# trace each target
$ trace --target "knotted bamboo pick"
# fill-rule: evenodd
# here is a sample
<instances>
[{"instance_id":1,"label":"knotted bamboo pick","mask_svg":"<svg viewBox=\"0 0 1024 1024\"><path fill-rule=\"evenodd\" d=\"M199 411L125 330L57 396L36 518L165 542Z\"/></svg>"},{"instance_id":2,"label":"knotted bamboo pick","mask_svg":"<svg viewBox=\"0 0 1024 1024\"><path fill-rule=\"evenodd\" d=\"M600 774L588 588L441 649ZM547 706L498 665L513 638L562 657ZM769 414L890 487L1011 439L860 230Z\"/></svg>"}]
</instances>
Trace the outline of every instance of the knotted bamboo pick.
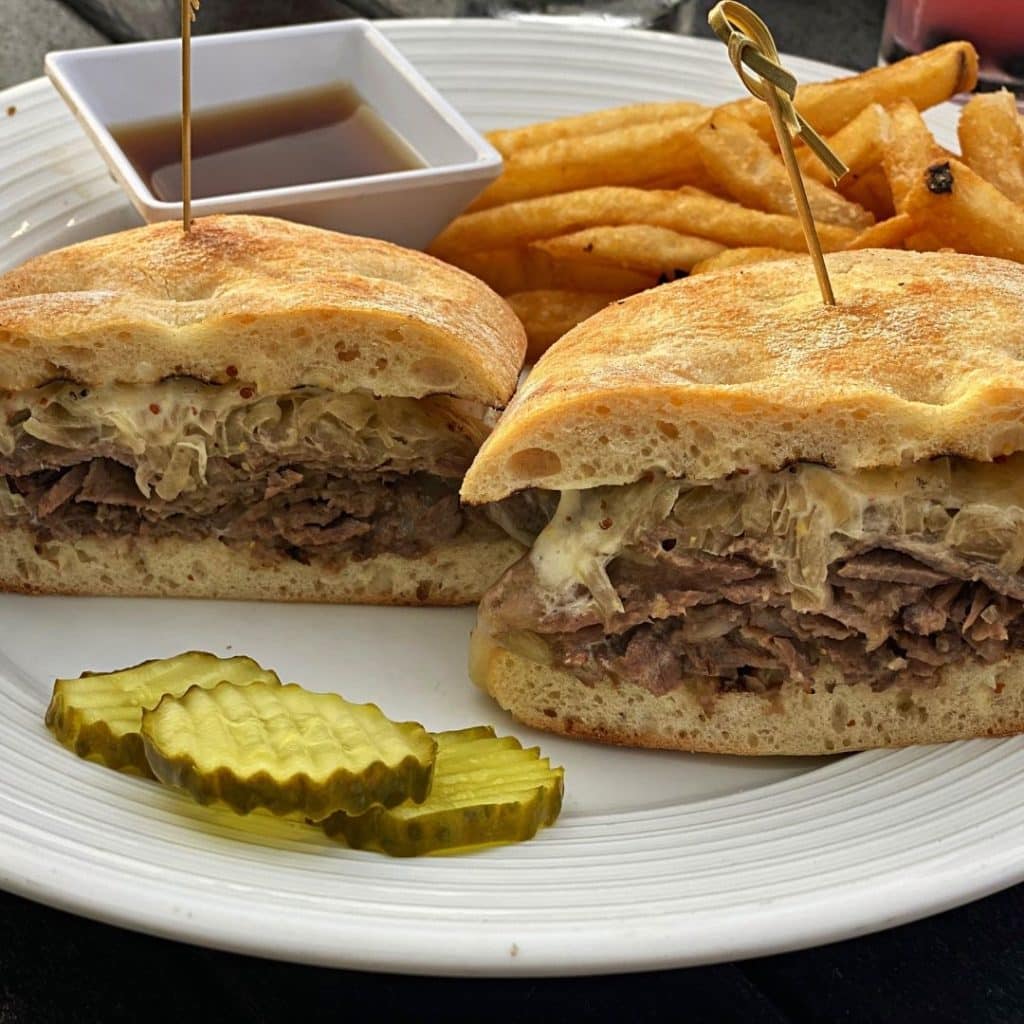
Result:
<instances>
[{"instance_id":1,"label":"knotted bamboo pick","mask_svg":"<svg viewBox=\"0 0 1024 1024\"><path fill-rule=\"evenodd\" d=\"M722 0L709 12L708 21L715 34L727 45L730 60L747 90L756 98L767 104L791 185L808 250L812 258L823 300L827 305L835 305L835 299L817 232L794 150L792 135L798 135L824 164L836 183L849 171L846 166L798 112L793 103L797 85L795 77L779 64L779 54L770 31L760 17L745 5L734 0Z\"/></svg>"},{"instance_id":2,"label":"knotted bamboo pick","mask_svg":"<svg viewBox=\"0 0 1024 1024\"><path fill-rule=\"evenodd\" d=\"M181 112L181 157L182 179L182 207L183 229L187 234L190 230L192 218L191 213L191 25L195 18L200 6L200 0L181 0L181 73L182 89Z\"/></svg>"}]
</instances>

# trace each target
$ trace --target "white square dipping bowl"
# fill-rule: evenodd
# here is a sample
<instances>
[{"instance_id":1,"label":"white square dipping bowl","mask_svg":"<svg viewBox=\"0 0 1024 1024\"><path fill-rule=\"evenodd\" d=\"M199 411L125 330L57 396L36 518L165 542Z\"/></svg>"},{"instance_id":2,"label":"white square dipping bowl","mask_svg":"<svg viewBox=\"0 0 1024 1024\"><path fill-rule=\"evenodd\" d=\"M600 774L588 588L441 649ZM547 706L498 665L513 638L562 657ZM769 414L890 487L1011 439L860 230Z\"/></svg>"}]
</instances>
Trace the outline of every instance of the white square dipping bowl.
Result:
<instances>
[{"instance_id":1,"label":"white square dipping bowl","mask_svg":"<svg viewBox=\"0 0 1024 1024\"><path fill-rule=\"evenodd\" d=\"M369 21L348 20L197 37L192 42L192 111L254 101L340 82L353 85L380 117L418 152L427 166L392 173L193 199L193 217L217 213L259 213L349 233L382 238L412 248L422 248L501 172L501 157ZM109 127L179 115L180 111L180 40L171 40L48 53L45 70L100 152L115 177L147 223L181 218L181 203L158 199L115 141Z\"/></svg>"}]
</instances>

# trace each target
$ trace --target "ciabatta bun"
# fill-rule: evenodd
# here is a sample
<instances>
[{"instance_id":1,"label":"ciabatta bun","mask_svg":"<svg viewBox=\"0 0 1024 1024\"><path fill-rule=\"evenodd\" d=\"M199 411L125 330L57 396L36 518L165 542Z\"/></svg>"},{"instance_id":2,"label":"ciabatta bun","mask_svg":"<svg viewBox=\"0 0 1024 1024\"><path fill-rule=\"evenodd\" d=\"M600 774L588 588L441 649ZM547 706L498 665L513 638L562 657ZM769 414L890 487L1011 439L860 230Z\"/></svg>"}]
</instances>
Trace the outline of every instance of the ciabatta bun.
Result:
<instances>
[{"instance_id":1,"label":"ciabatta bun","mask_svg":"<svg viewBox=\"0 0 1024 1024\"><path fill-rule=\"evenodd\" d=\"M111 383L151 383L170 376L189 376L213 383L241 382L271 393L311 385L342 391L365 389L379 395L418 397L440 392L490 405L504 405L514 388L527 344L523 328L505 302L477 279L432 257L377 240L344 235L271 218L239 215L199 218L187 234L173 221L104 236L43 255L0 277L0 390L18 391L63 378L93 386Z\"/></svg>"},{"instance_id":2,"label":"ciabatta bun","mask_svg":"<svg viewBox=\"0 0 1024 1024\"><path fill-rule=\"evenodd\" d=\"M615 303L570 331L543 356L482 448L467 476L461 494L470 503L494 501L523 488L573 489L632 482L651 469L687 479L714 479L751 467L773 469L800 459L844 469L905 464L944 453L986 461L1024 448L1024 265L962 254L866 250L827 256L838 305L824 306L808 257L741 267L669 284Z\"/></svg>"},{"instance_id":3,"label":"ciabatta bun","mask_svg":"<svg viewBox=\"0 0 1024 1024\"><path fill-rule=\"evenodd\" d=\"M0 530L0 590L32 594L201 598L396 605L461 605L474 603L491 583L522 554L523 548L509 537L458 537L415 559L383 553L363 561L343 561L334 569L320 563L306 564L283 557L270 564L251 556L248 551L210 538L186 541L175 537L154 538L88 536L69 541L39 541L29 529L17 527Z\"/></svg>"},{"instance_id":4,"label":"ciabatta bun","mask_svg":"<svg viewBox=\"0 0 1024 1024\"><path fill-rule=\"evenodd\" d=\"M735 692L698 697L707 691L707 678L691 677L678 688L660 696L627 681L604 680L588 685L566 671L539 664L493 644L479 630L474 634L471 673L475 681L518 720L532 727L568 736L620 745L722 754L755 755L823 755L866 749L1009 735L1024 731L1024 654L1017 653L994 666L973 662L947 666L937 670L934 686L893 687L876 692L866 683L846 684L836 670L824 672L811 693L792 681L769 693Z\"/></svg>"}]
</instances>

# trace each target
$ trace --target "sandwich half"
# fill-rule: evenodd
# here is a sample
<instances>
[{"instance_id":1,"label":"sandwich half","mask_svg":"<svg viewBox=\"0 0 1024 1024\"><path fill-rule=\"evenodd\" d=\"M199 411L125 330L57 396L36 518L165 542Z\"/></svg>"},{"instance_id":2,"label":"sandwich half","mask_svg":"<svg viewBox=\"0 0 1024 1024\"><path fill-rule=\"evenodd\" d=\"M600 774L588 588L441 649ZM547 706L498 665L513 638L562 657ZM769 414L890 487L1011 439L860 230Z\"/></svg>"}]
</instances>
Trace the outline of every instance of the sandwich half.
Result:
<instances>
[{"instance_id":1,"label":"sandwich half","mask_svg":"<svg viewBox=\"0 0 1024 1024\"><path fill-rule=\"evenodd\" d=\"M619 744L732 754L812 754L1016 733L1024 730L1024 266L959 254L866 251L828 257L838 306L824 307L807 258L758 265L667 285L616 304L571 331L543 357L485 444L464 482L463 500L484 504L531 492L551 517L526 555L484 596L471 657L473 678L518 718L538 728Z\"/></svg>"},{"instance_id":2,"label":"sandwich half","mask_svg":"<svg viewBox=\"0 0 1024 1024\"><path fill-rule=\"evenodd\" d=\"M457 489L494 416L514 389L526 345L522 328L503 300L474 278L419 252L263 217L223 216L197 220L187 236L175 222L110 235L41 256L0 278L0 589L26 592L426 604L470 603L523 549L482 510L461 507Z\"/></svg>"}]
</instances>

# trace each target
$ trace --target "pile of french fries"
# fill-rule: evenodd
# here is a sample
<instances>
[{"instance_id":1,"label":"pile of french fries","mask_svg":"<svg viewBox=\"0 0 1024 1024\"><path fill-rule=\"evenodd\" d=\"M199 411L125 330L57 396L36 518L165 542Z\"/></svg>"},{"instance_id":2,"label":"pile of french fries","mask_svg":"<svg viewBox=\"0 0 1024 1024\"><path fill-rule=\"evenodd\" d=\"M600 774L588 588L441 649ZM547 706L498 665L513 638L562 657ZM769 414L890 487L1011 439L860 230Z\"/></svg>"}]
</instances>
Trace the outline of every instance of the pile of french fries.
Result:
<instances>
[{"instance_id":1,"label":"pile of french fries","mask_svg":"<svg viewBox=\"0 0 1024 1024\"><path fill-rule=\"evenodd\" d=\"M433 242L432 253L480 277L507 298L526 326L533 360L567 330L617 298L686 276L806 251L791 189L765 104L747 98L712 109L690 102L645 103L491 133L490 140L505 158L504 173ZM1012 96L1007 92L976 95L964 106L959 125L960 156L938 145L919 113L977 85L977 55L969 43L953 42L895 64L836 81L799 87L795 105L851 170L836 186L815 156L801 144L799 161L824 250L882 247L930 250L945 248L1024 261L1024 131Z\"/></svg>"}]
</instances>

